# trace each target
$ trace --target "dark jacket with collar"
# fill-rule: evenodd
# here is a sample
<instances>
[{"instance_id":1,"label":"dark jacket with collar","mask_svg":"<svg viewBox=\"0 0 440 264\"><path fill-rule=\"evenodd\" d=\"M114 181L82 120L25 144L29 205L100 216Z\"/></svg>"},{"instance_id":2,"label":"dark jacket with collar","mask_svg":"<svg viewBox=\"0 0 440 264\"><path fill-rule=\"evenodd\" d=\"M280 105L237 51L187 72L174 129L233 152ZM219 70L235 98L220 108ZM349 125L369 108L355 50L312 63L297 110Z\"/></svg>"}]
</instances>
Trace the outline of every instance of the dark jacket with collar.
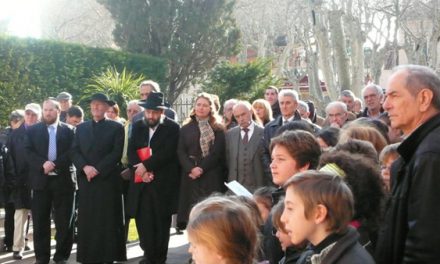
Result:
<instances>
[{"instance_id":1,"label":"dark jacket with collar","mask_svg":"<svg viewBox=\"0 0 440 264\"><path fill-rule=\"evenodd\" d=\"M326 249L319 249L318 253L316 248L309 249L303 253L297 263L300 264L307 264L312 263L311 259L313 255L321 255L321 261L317 261L317 263L328 264L371 264L375 263L373 259L369 253L358 243L359 235L353 227L349 227L346 233L339 237L338 237L336 241L330 241L331 245L325 245L331 249L328 252L323 254Z\"/></svg>"},{"instance_id":2,"label":"dark jacket with collar","mask_svg":"<svg viewBox=\"0 0 440 264\"><path fill-rule=\"evenodd\" d=\"M35 190L42 190L46 185L49 176L44 174L43 165L48 159L49 134L46 123L39 123L27 129L27 137L25 143L25 147L27 154L27 160L29 164L29 179L30 187ZM58 176L53 176L62 178L61 185L58 187L68 190L73 190L76 186L76 171L70 158L72 145L74 134L72 129L67 124L60 122L57 126L56 138L57 154L57 159L54 161Z\"/></svg>"},{"instance_id":3,"label":"dark jacket with collar","mask_svg":"<svg viewBox=\"0 0 440 264\"><path fill-rule=\"evenodd\" d=\"M283 124L283 118L281 115L267 124L264 129L264 135L261 143L263 146L263 151L262 160L265 172L267 182L272 182L272 177L270 169L271 158L270 149L270 143L271 139L275 136L277 131ZM294 115L293 120L301 120L301 117L298 111L295 111Z\"/></svg>"},{"instance_id":4,"label":"dark jacket with collar","mask_svg":"<svg viewBox=\"0 0 440 264\"><path fill-rule=\"evenodd\" d=\"M391 189L392 193L386 209L385 220L380 232L375 254L377 262L390 264L397 263L438 263L440 256L440 231L440 180L439 174L440 168L440 113L419 127L400 144L398 151L401 157L393 163L391 170Z\"/></svg>"},{"instance_id":5,"label":"dark jacket with collar","mask_svg":"<svg viewBox=\"0 0 440 264\"><path fill-rule=\"evenodd\" d=\"M130 182L127 201L127 214L135 218L140 202L150 202L157 205L157 210L164 215L170 215L176 212L177 206L180 179L179 166L177 155L177 149L179 134L179 125L170 119L165 117L155 131L149 143L149 128L143 119L139 120L133 124L132 133L129 141L127 153L130 165L134 165L141 162L136 151L141 148L149 146L152 150L152 156L148 159L142 162L148 171L154 173L154 180L149 183L134 183L133 178ZM153 201L140 201L141 192L152 192Z\"/></svg>"},{"instance_id":6,"label":"dark jacket with collar","mask_svg":"<svg viewBox=\"0 0 440 264\"><path fill-rule=\"evenodd\" d=\"M9 136L6 144L9 151L9 157L12 163L12 167L11 174L7 176L7 181L11 188L10 201L14 203L15 209L30 209L31 191L28 180L29 168L28 163L26 157L25 142L26 136L26 128L24 123L18 128L13 130Z\"/></svg>"}]
</instances>

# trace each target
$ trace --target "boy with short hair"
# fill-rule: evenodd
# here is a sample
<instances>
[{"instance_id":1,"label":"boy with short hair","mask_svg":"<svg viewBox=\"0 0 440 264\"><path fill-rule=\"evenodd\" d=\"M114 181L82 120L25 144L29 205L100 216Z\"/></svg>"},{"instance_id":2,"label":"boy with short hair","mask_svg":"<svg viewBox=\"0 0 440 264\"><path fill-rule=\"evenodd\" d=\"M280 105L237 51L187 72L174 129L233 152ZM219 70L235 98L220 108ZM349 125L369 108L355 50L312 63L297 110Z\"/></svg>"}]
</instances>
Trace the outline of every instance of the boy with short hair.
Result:
<instances>
[{"instance_id":1,"label":"boy with short hair","mask_svg":"<svg viewBox=\"0 0 440 264\"><path fill-rule=\"evenodd\" d=\"M285 228L289 235L293 244L299 244L304 241L310 241L309 250L303 253L298 262L299 264L308 263L324 263L328 264L333 263L374 263L373 259L365 249L358 242L359 235L355 229L349 226L353 213L354 204L352 194L349 188L340 177L326 172L308 171L297 174L288 180L284 185L286 191L285 204L285 208L281 217L281 221L285 224Z\"/></svg>"}]
</instances>

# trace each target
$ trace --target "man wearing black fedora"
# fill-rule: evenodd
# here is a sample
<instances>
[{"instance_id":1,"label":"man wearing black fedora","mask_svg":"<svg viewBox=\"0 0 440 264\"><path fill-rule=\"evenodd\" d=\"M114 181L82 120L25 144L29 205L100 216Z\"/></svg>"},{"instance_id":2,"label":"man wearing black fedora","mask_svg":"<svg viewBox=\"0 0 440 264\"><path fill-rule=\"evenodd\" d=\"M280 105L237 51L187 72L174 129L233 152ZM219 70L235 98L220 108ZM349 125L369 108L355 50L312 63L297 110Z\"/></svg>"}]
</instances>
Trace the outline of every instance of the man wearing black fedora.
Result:
<instances>
[{"instance_id":1,"label":"man wearing black fedora","mask_svg":"<svg viewBox=\"0 0 440 264\"><path fill-rule=\"evenodd\" d=\"M77 126L73 144L72 157L73 162L77 169L77 176L79 192L77 261L83 263L101 263L126 260L124 221L122 198L120 170L120 163L124 141L124 129L120 123L106 119L104 115L108 108L114 104L105 94L97 93L89 98L92 119Z\"/></svg>"},{"instance_id":2,"label":"man wearing black fedora","mask_svg":"<svg viewBox=\"0 0 440 264\"><path fill-rule=\"evenodd\" d=\"M142 119L134 122L127 152L129 163L133 166L134 174L141 178L141 182L135 182L135 175L129 184L127 207L127 212L131 217L135 218L140 241L140 245L144 252L144 258L140 263L162 264L166 262L172 214L176 212L179 186L179 165L176 151L179 137L179 125L164 115L165 106L162 92L152 92L145 101L139 103L145 109ZM148 150L151 156L146 159L141 159L138 154L138 150Z\"/></svg>"}]
</instances>

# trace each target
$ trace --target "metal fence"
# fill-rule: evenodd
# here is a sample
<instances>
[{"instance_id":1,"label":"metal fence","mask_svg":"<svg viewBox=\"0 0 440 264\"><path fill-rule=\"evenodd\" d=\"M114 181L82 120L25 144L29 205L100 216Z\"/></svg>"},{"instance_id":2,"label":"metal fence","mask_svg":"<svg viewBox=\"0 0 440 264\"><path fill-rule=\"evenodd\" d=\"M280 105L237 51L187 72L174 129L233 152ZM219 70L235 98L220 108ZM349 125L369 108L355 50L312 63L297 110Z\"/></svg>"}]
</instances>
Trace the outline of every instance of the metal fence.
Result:
<instances>
[{"instance_id":1,"label":"metal fence","mask_svg":"<svg viewBox=\"0 0 440 264\"><path fill-rule=\"evenodd\" d=\"M192 108L193 108L194 102L195 97L191 96L179 96L176 101L172 104L172 108L177 112L178 120L179 123L182 124L184 120L188 117Z\"/></svg>"}]
</instances>

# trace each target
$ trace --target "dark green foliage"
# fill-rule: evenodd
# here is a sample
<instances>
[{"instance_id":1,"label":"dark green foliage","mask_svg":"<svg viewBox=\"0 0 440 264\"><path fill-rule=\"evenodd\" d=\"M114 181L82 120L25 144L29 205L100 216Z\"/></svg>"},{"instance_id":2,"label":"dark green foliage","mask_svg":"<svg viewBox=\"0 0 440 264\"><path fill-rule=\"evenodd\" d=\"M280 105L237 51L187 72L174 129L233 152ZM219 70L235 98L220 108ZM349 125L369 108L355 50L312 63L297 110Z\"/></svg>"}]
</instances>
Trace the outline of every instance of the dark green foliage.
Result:
<instances>
[{"instance_id":1,"label":"dark green foliage","mask_svg":"<svg viewBox=\"0 0 440 264\"><path fill-rule=\"evenodd\" d=\"M108 69L99 75L93 76L90 81L90 83L83 91L83 95L81 100L85 99L85 101L92 96L95 92L101 92L106 94L113 100L117 103L120 109L120 116L126 117L126 106L129 101L134 99L138 99L139 84L145 79L143 75L136 76L129 72L127 72L125 68L120 72L113 67Z\"/></svg>"},{"instance_id":2,"label":"dark green foliage","mask_svg":"<svg viewBox=\"0 0 440 264\"><path fill-rule=\"evenodd\" d=\"M99 75L104 72L110 67L114 67L120 72L125 68L133 74L139 74L155 80L162 84L166 83L166 63L161 59L145 55L134 54L107 49L90 48L80 45L60 43L60 42L13 38L9 37L0 37L0 123L4 125L7 123L7 116L13 109L22 108L29 102L36 102L40 103L49 96L55 96L63 90L72 93L75 103L82 97L84 88L89 84L92 76Z\"/></svg>"},{"instance_id":3,"label":"dark green foliage","mask_svg":"<svg viewBox=\"0 0 440 264\"><path fill-rule=\"evenodd\" d=\"M220 97L220 101L223 102L228 99L233 98L252 101L258 98L263 98L265 88L270 85L276 85L280 82L271 73L271 69L270 60L257 59L255 61L243 64L227 62L223 62L216 66L209 75L208 80L203 84L204 91L216 94Z\"/></svg>"},{"instance_id":4,"label":"dark green foliage","mask_svg":"<svg viewBox=\"0 0 440 264\"><path fill-rule=\"evenodd\" d=\"M161 89L166 93L168 102L173 103L178 96L193 82L205 77L206 73L216 64L219 58L231 56L238 52L239 32L232 14L235 0L133 0L129 1L123 0L99 0L111 13L116 23L116 27L113 33L117 44L123 49L129 51L149 54L166 58L168 62L168 84Z\"/></svg>"}]
</instances>

